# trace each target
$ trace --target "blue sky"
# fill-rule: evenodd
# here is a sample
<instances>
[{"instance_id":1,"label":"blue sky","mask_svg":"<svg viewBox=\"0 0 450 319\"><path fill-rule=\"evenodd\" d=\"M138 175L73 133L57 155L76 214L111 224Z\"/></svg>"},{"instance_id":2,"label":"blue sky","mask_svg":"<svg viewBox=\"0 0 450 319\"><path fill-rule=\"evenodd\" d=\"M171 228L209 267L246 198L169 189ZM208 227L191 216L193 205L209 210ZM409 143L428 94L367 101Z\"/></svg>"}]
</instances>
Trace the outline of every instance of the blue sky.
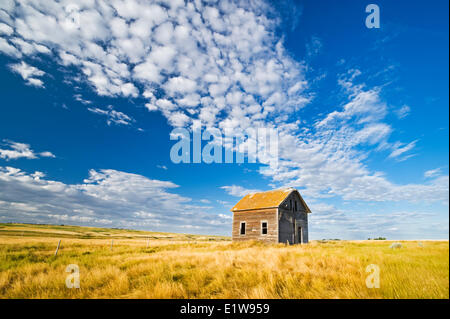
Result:
<instances>
[{"instance_id":1,"label":"blue sky","mask_svg":"<svg viewBox=\"0 0 450 319\"><path fill-rule=\"evenodd\" d=\"M229 235L231 231L231 208L246 192L291 186L298 188L311 208L309 236L313 239L328 238L359 239L380 236L396 239L448 238L448 135L449 102L448 87L448 1L377 1L380 11L380 28L366 28L366 7L370 1L287 1L281 2L249 1L194 2L174 1L61 1L57 3L40 0L14 2L7 0L0 3L0 93L0 222L32 222L132 228L150 230ZM190 128L193 121L199 120L207 126L240 132L250 127L272 127L279 131L279 166L271 169L260 163L186 163L176 164L171 161L170 150L175 143L169 136L174 128Z\"/></svg>"}]
</instances>

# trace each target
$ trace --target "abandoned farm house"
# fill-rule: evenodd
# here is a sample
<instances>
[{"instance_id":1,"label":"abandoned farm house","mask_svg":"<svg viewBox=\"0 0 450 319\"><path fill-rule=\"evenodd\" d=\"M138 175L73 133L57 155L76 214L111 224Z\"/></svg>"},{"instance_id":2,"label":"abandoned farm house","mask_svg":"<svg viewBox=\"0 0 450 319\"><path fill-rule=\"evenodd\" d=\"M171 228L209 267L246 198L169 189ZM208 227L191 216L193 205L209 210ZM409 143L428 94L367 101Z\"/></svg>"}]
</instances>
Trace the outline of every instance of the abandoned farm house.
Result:
<instances>
[{"instance_id":1,"label":"abandoned farm house","mask_svg":"<svg viewBox=\"0 0 450 319\"><path fill-rule=\"evenodd\" d=\"M296 244L308 242L308 215L311 211L297 190L292 188L282 189L248 194L239 201L231 210L233 212L232 241L257 240L274 243L283 243Z\"/></svg>"}]
</instances>

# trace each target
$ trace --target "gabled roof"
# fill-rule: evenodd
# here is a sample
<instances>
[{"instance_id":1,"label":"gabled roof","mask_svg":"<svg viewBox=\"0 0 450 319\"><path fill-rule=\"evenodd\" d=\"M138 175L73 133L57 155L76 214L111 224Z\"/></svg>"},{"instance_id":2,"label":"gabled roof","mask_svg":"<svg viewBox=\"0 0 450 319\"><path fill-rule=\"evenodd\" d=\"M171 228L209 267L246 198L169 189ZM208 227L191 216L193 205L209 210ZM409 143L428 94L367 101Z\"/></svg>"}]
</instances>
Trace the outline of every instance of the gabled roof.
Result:
<instances>
[{"instance_id":1,"label":"gabled roof","mask_svg":"<svg viewBox=\"0 0 450 319\"><path fill-rule=\"evenodd\" d=\"M283 188L285 189L280 189L263 192L258 192L250 193L243 197L231 210L232 212L237 211L253 210L257 209L270 208L275 208L279 207L286 198L293 192L297 192L300 198L308 213L312 213L309 208L298 191L293 188Z\"/></svg>"}]
</instances>

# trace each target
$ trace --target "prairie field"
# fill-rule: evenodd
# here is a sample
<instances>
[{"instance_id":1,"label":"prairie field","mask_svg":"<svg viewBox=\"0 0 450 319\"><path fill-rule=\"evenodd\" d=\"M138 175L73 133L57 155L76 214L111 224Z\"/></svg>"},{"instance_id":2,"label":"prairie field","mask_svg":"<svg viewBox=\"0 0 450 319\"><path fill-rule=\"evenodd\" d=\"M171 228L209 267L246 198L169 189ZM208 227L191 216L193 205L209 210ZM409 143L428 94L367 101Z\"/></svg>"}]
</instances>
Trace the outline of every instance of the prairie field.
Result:
<instances>
[{"instance_id":1,"label":"prairie field","mask_svg":"<svg viewBox=\"0 0 450 319\"><path fill-rule=\"evenodd\" d=\"M389 248L393 241L313 241L306 245L265 244L257 242L232 243L228 237L161 233L140 231L83 227L15 224L0 224L0 298L244 298L439 298L449 298L449 241L399 241L403 247L395 249ZM78 265L80 288L70 288L66 287L67 267L73 264ZM379 288L367 288L366 279L372 273L365 270L370 265L376 265L379 270ZM55 257L55 250L60 239L61 244Z\"/></svg>"}]
</instances>

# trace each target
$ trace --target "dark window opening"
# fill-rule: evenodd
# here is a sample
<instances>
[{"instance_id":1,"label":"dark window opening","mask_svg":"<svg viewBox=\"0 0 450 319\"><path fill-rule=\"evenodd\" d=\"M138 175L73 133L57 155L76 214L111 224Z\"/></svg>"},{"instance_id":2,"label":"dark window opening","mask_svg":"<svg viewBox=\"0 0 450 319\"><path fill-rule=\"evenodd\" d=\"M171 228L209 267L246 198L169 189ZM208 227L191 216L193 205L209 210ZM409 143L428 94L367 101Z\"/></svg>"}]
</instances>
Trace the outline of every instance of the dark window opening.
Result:
<instances>
[{"instance_id":1,"label":"dark window opening","mask_svg":"<svg viewBox=\"0 0 450 319\"><path fill-rule=\"evenodd\" d=\"M268 230L268 223L266 222L262 222L261 226L262 228L262 234L265 235L267 234Z\"/></svg>"},{"instance_id":2,"label":"dark window opening","mask_svg":"<svg viewBox=\"0 0 450 319\"><path fill-rule=\"evenodd\" d=\"M246 231L245 227L246 228L245 222L242 222L240 225L240 233L241 235L245 235L245 229Z\"/></svg>"},{"instance_id":3,"label":"dark window opening","mask_svg":"<svg viewBox=\"0 0 450 319\"><path fill-rule=\"evenodd\" d=\"M297 211L297 201L294 202L295 206L295 211Z\"/></svg>"}]
</instances>

